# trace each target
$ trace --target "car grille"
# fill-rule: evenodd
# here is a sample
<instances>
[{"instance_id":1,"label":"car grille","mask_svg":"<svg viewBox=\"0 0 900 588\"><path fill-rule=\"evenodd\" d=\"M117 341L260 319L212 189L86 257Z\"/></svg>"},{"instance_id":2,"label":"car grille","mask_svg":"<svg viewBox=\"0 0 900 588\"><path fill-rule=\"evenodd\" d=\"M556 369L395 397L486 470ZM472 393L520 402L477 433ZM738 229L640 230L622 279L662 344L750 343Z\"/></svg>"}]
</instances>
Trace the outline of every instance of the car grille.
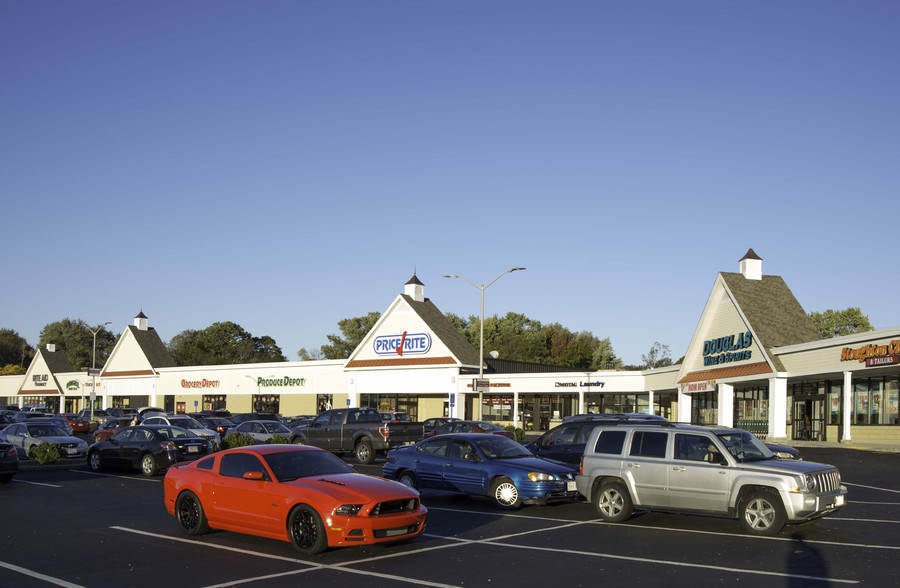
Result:
<instances>
[{"instance_id":1,"label":"car grille","mask_svg":"<svg viewBox=\"0 0 900 588\"><path fill-rule=\"evenodd\" d=\"M373 534L375 538L381 538L401 536L416 533L419 528L419 524L417 523L406 527L400 527L391 529L375 530Z\"/></svg>"},{"instance_id":2,"label":"car grille","mask_svg":"<svg viewBox=\"0 0 900 588\"><path fill-rule=\"evenodd\" d=\"M416 498L395 500L378 503L371 511L369 516L376 516L415 511L419 509L419 500Z\"/></svg>"},{"instance_id":3,"label":"car grille","mask_svg":"<svg viewBox=\"0 0 900 588\"><path fill-rule=\"evenodd\" d=\"M823 473L819 473L814 475L820 493L829 493L838 490L841 484L841 478L838 469L834 469Z\"/></svg>"},{"instance_id":4,"label":"car grille","mask_svg":"<svg viewBox=\"0 0 900 588\"><path fill-rule=\"evenodd\" d=\"M77 443L72 442L69 442L65 443L58 443L58 446L64 449L74 449L78 447Z\"/></svg>"}]
</instances>

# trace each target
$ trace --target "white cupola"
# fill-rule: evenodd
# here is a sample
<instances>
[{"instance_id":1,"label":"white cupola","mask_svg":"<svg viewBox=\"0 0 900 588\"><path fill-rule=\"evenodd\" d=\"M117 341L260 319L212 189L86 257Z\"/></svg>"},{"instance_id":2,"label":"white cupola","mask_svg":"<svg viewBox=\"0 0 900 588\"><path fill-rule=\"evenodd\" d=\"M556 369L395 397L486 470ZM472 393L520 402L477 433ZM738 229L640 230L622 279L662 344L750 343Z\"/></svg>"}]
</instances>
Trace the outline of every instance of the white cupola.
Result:
<instances>
[{"instance_id":1,"label":"white cupola","mask_svg":"<svg viewBox=\"0 0 900 588\"><path fill-rule=\"evenodd\" d=\"M410 297L417 302L424 302L425 299L424 294L424 285L417 277L415 272L413 276L405 285L404 294Z\"/></svg>"},{"instance_id":2,"label":"white cupola","mask_svg":"<svg viewBox=\"0 0 900 588\"><path fill-rule=\"evenodd\" d=\"M134 318L134 326L139 330L144 331L148 331L148 319L142 311Z\"/></svg>"},{"instance_id":3,"label":"white cupola","mask_svg":"<svg viewBox=\"0 0 900 588\"><path fill-rule=\"evenodd\" d=\"M762 280L762 259L751 248L740 261L740 273L748 280Z\"/></svg>"}]
</instances>

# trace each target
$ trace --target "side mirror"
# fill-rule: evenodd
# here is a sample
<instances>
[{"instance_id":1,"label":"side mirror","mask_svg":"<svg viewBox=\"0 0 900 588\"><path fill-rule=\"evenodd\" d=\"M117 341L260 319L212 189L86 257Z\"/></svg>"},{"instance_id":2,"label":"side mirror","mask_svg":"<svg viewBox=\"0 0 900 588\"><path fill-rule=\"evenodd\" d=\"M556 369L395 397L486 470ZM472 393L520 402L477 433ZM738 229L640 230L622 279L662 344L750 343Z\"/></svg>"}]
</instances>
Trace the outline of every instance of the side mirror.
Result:
<instances>
[{"instance_id":1,"label":"side mirror","mask_svg":"<svg viewBox=\"0 0 900 588\"><path fill-rule=\"evenodd\" d=\"M243 479L248 480L265 480L264 473L259 471L252 471L243 473Z\"/></svg>"}]
</instances>

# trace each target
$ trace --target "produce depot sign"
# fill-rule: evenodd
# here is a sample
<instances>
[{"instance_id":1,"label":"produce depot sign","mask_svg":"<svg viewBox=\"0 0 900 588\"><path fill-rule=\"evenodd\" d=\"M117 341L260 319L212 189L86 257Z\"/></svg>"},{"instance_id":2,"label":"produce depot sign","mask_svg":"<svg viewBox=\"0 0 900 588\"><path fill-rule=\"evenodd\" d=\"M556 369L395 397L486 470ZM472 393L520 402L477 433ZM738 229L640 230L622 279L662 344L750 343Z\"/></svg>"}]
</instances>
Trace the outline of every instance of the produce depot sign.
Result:
<instances>
[{"instance_id":1,"label":"produce depot sign","mask_svg":"<svg viewBox=\"0 0 900 588\"><path fill-rule=\"evenodd\" d=\"M887 365L892 365L900 363L900 339L895 339L884 345L869 344L855 349L851 348L842 348L840 361L852 361L865 362L867 367L871 367Z\"/></svg>"},{"instance_id":2,"label":"produce depot sign","mask_svg":"<svg viewBox=\"0 0 900 588\"><path fill-rule=\"evenodd\" d=\"M417 333L411 334L405 331L401 334L397 335L380 336L375 338L373 345L374 352L379 355L395 355L424 354L430 350L431 344L431 337L426 333Z\"/></svg>"},{"instance_id":3,"label":"produce depot sign","mask_svg":"<svg viewBox=\"0 0 900 588\"><path fill-rule=\"evenodd\" d=\"M293 378L289 377L275 378L265 378L259 377L256 384L260 387L282 387L301 386L305 386L306 378Z\"/></svg>"},{"instance_id":4,"label":"produce depot sign","mask_svg":"<svg viewBox=\"0 0 900 588\"><path fill-rule=\"evenodd\" d=\"M750 360L752 352L749 348L753 342L753 337L751 331L704 341L703 348L703 362L704 366L720 365L737 361Z\"/></svg>"}]
</instances>

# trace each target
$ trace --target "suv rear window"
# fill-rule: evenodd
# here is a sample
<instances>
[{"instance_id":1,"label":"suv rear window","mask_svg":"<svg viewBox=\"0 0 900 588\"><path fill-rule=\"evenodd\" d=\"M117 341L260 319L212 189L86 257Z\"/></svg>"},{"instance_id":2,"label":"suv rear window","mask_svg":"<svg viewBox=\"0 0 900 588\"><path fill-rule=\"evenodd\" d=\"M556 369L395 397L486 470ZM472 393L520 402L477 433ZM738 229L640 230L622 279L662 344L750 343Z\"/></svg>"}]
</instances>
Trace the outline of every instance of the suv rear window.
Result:
<instances>
[{"instance_id":1,"label":"suv rear window","mask_svg":"<svg viewBox=\"0 0 900 588\"><path fill-rule=\"evenodd\" d=\"M595 453L608 454L621 454L623 447L626 434L626 430L603 430L599 436L595 448Z\"/></svg>"},{"instance_id":2,"label":"suv rear window","mask_svg":"<svg viewBox=\"0 0 900 588\"><path fill-rule=\"evenodd\" d=\"M630 454L634 456L661 458L665 458L668 437L668 433L635 431L633 435Z\"/></svg>"}]
</instances>

